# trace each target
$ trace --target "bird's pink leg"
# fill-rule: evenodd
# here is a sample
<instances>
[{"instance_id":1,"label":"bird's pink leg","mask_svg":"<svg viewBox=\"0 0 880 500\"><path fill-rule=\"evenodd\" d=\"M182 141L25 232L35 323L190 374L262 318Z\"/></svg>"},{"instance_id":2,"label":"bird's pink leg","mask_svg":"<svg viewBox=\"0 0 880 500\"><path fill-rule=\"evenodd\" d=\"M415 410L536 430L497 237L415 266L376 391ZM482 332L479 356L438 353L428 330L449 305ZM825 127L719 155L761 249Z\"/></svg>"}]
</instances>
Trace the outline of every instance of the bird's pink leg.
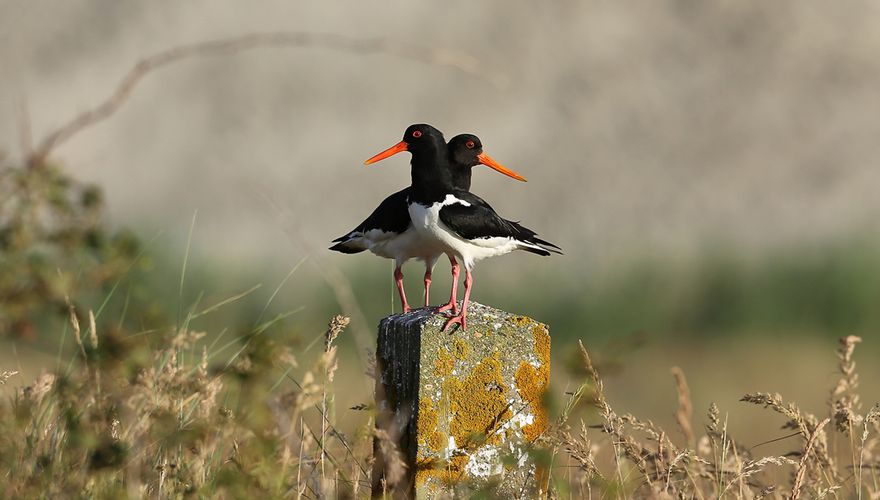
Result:
<instances>
[{"instance_id":1,"label":"bird's pink leg","mask_svg":"<svg viewBox=\"0 0 880 500\"><path fill-rule=\"evenodd\" d=\"M451 309L453 315L458 315L457 296L458 281L460 274L460 266L454 257L450 256L450 260L452 277L452 287L449 302L437 309L437 312L443 312Z\"/></svg>"},{"instance_id":2,"label":"bird's pink leg","mask_svg":"<svg viewBox=\"0 0 880 500\"><path fill-rule=\"evenodd\" d=\"M469 269L466 269L466 275L464 283L465 289L462 308L460 314L454 316L448 319L442 331L446 331L452 324L460 324L462 331L466 331L466 320L470 295L473 281L471 273Z\"/></svg>"},{"instance_id":3,"label":"bird's pink leg","mask_svg":"<svg viewBox=\"0 0 880 500\"><path fill-rule=\"evenodd\" d=\"M424 285L425 289L424 296L424 304L426 307L429 306L429 290L431 285L432 279L432 273L431 268L426 265L426 270L424 276Z\"/></svg>"},{"instance_id":4,"label":"bird's pink leg","mask_svg":"<svg viewBox=\"0 0 880 500\"><path fill-rule=\"evenodd\" d=\"M412 310L408 304L405 294L403 282L403 274L401 269L398 265L395 269L393 274L400 298L402 307L404 313L409 312Z\"/></svg>"}]
</instances>

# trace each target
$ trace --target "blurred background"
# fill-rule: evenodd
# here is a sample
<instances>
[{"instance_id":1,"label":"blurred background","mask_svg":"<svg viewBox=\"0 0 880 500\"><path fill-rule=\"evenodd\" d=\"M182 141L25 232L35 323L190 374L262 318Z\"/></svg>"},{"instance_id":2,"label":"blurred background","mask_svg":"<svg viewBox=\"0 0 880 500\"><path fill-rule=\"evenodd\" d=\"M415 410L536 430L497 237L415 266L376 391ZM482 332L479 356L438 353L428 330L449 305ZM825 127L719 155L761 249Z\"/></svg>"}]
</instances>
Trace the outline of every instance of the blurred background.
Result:
<instances>
[{"instance_id":1,"label":"blurred background","mask_svg":"<svg viewBox=\"0 0 880 500\"><path fill-rule=\"evenodd\" d=\"M599 359L609 397L618 409L670 426L676 399L669 368L680 365L689 378L697 414L716 401L742 433L757 442L785 433L773 427L748 428L759 409L736 402L745 392L776 391L820 414L834 380L836 338L856 333L866 339L857 353L864 401L879 400L880 306L880 168L880 113L878 4L869 1L784 3L674 0L651 2L564 1L551 3L467 2L262 2L257 6L228 1L153 2L5 0L0 3L0 146L10 166L25 163L27 136L34 143L108 97L137 60L172 47L259 32L312 32L344 35L365 46L377 38L393 49L368 53L322 46L266 48L180 61L148 74L114 115L59 146L49 157L63 174L103 192L101 228L130 231L140 244L119 280L75 292L80 309L103 309L103 319L146 331L192 307L199 310L261 285L259 289L192 323L212 336L282 314L266 335L303 349L322 334L330 315L342 312L354 318L339 376L370 387L359 361L371 348L378 320L396 310L390 262L367 254L347 256L326 251L329 241L353 228L387 195L409 184L407 154L364 168L362 160L399 141L407 124L427 121L447 134L476 133L492 157L530 179L520 184L486 169L475 169L472 191L565 250L565 256L542 259L525 252L483 262L476 270L474 300L542 320L552 328L556 398L581 381L574 341L581 338ZM65 317L46 313L33 320L38 328L6 332L0 368L17 368L28 381L72 345L58 347ZM413 262L404 269L410 294L417 298L422 268ZM448 291L448 263L435 268L435 298ZM361 390L337 396L346 407L369 400ZM50 272L78 274L76 265L49 264Z\"/></svg>"}]
</instances>

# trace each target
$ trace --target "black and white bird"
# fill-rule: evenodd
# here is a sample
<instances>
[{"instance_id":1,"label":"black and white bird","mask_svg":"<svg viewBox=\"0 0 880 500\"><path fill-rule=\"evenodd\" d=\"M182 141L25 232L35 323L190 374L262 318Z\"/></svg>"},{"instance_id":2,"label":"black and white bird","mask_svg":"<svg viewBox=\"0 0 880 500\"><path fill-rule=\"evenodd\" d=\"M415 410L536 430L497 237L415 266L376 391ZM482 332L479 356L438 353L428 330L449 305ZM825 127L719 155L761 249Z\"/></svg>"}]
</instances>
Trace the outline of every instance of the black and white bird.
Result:
<instances>
[{"instance_id":1,"label":"black and white bird","mask_svg":"<svg viewBox=\"0 0 880 500\"><path fill-rule=\"evenodd\" d=\"M415 258L425 262L424 295L425 306L429 304L430 289L433 265L444 252L430 242L423 239L413 228L409 217L408 200L411 186L389 196L360 224L350 232L334 240L331 250L352 254L368 250L375 254L395 261L394 278L404 313L411 310L404 292L402 266L407 260ZM418 170L432 170L431 164L447 164L447 158L451 154L440 131L430 125L416 124L407 128L402 141L365 161L369 165L403 151L411 152L412 176ZM519 180L526 181L522 176L503 167L484 154L476 163L456 169L453 183L456 187L466 190L470 188L472 167L481 163ZM453 285L453 293L449 303L440 310L455 309L455 285ZM449 145L471 141L470 137L457 136ZM457 284L458 266L453 265L453 283Z\"/></svg>"},{"instance_id":2,"label":"black and white bird","mask_svg":"<svg viewBox=\"0 0 880 500\"><path fill-rule=\"evenodd\" d=\"M554 244L539 238L535 232L519 224L499 216L489 204L479 197L454 185L454 173L464 167L476 165L485 156L478 138L471 136L459 141L450 141L447 162L427 163L413 163L413 182L408 197L408 210L413 229L431 248L439 248L449 257L455 269L459 260L465 269L464 296L460 312L453 307L453 315L444 326L444 330L457 323L466 330L468 305L473 285L472 271L477 262L483 259L508 253L518 249L548 257L552 253L562 253L560 248ZM456 295L455 284L452 297Z\"/></svg>"}]
</instances>

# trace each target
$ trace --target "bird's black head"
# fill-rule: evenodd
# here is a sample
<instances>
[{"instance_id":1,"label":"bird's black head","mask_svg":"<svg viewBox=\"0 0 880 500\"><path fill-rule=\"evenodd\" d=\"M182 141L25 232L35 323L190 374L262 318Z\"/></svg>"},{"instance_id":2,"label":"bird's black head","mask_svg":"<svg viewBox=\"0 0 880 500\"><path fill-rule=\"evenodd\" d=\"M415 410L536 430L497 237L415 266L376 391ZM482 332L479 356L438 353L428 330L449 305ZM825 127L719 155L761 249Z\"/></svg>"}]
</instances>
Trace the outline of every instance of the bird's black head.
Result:
<instances>
[{"instance_id":1,"label":"bird's black head","mask_svg":"<svg viewBox=\"0 0 880 500\"><path fill-rule=\"evenodd\" d=\"M415 124L409 126L406 130L403 138L400 142L365 161L367 165L374 163L403 151L408 151L412 153L414 160L418 157L422 157L426 160L437 156L445 150L445 141L442 132L430 125L426 124Z\"/></svg>"},{"instance_id":2,"label":"bird's black head","mask_svg":"<svg viewBox=\"0 0 880 500\"><path fill-rule=\"evenodd\" d=\"M480 163L478 157L483 151L482 144L479 138L472 134L461 134L451 138L447 146L451 160L457 166L473 167Z\"/></svg>"},{"instance_id":3,"label":"bird's black head","mask_svg":"<svg viewBox=\"0 0 880 500\"><path fill-rule=\"evenodd\" d=\"M412 124L406 130L402 142L407 143L409 151L420 151L428 148L432 148L438 144L445 144L445 140L441 131L430 125L426 124Z\"/></svg>"},{"instance_id":4,"label":"bird's black head","mask_svg":"<svg viewBox=\"0 0 880 500\"><path fill-rule=\"evenodd\" d=\"M483 152L482 144L479 138L472 134L461 134L452 138L449 142L447 146L448 153L454 170L469 169L479 164L488 166L499 172L521 181L527 181L524 177L519 174L504 167Z\"/></svg>"}]
</instances>

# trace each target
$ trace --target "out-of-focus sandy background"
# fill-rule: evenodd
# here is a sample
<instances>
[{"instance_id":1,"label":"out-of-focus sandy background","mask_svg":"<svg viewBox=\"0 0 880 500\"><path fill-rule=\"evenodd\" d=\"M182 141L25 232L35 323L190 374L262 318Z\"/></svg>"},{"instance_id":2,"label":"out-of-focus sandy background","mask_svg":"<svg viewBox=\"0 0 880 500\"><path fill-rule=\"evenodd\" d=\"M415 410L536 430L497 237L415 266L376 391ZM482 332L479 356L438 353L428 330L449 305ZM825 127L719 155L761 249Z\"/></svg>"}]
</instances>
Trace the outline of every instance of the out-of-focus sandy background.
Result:
<instances>
[{"instance_id":1,"label":"out-of-focus sandy background","mask_svg":"<svg viewBox=\"0 0 880 500\"><path fill-rule=\"evenodd\" d=\"M0 150L18 156L21 108L26 106L34 140L106 97L138 58L178 45L256 32L308 31L387 40L411 48L443 49L458 63L478 68L483 77L446 65L322 48L274 48L183 61L149 75L115 116L75 138L53 153L74 175L104 187L111 224L135 228L178 267L194 212L198 211L192 245L194 266L202 266L208 292L261 281L271 290L296 261L308 257L287 300L307 308L296 328L311 336L338 306L322 272L328 268L352 279L369 325L391 310L390 264L369 256L343 256L324 251L328 241L352 228L386 195L408 184L408 158L403 155L366 169L361 161L397 141L408 124L427 121L447 133L476 132L493 158L530 178L528 183L515 183L486 169L476 170L473 189L505 216L520 220L566 250L565 257L506 256L478 266L475 299L536 317L552 326L558 360L554 380L564 385L564 362L575 337L602 347L645 331L649 338L609 384L612 396L662 422L674 404L666 369L676 363L694 371L696 405L706 407L711 396L732 409L738 396L749 390L784 390L820 404L833 377L834 337L852 332L866 335L865 352L877 352L879 341L864 334L879 323L870 301L879 297L873 242L880 227L880 84L880 5L871 1L827 2L570 1L531 3L446 1L441 3L278 1L246 4L228 1L152 2L3 0L0 9ZM877 396L878 365L868 362L865 389ZM705 263L705 255L722 255L720 267ZM412 279L422 272L413 263L407 269ZM435 289L442 297L446 283L439 278ZM807 298L788 304L789 296L802 293ZM777 300L790 309L775 316Z\"/></svg>"},{"instance_id":2,"label":"out-of-focus sandy background","mask_svg":"<svg viewBox=\"0 0 880 500\"><path fill-rule=\"evenodd\" d=\"M264 199L295 212L290 224L318 246L349 228L385 194L407 183L405 157L368 169L360 161L399 139L405 125L424 120L452 135L467 131L480 135L491 155L530 178L528 185L515 183L481 170L473 188L511 218L520 218L568 249L569 265L583 257L596 266L617 253L689 251L713 237L745 249L818 240L878 228L880 171L875 160L880 152L880 114L870 111L880 106L878 6L872 2L767 4L759 2L563 2L511 5L507 2L448 2L431 6L406 2L265 2L258 7L215 1L131 3L76 1L5 1L1 18L0 147L16 152L16 105L26 98L35 138L104 97L137 59L172 46L258 31L304 30L390 39L402 45L443 48L472 55L487 73L504 79L502 87L453 69L381 55L360 55L324 49L268 49L180 63L150 76L118 115L57 152L83 176L106 186L115 222L137 222L178 236L195 208L201 210L197 247L228 255L277 258L292 253L278 238L279 227Z\"/></svg>"}]
</instances>

